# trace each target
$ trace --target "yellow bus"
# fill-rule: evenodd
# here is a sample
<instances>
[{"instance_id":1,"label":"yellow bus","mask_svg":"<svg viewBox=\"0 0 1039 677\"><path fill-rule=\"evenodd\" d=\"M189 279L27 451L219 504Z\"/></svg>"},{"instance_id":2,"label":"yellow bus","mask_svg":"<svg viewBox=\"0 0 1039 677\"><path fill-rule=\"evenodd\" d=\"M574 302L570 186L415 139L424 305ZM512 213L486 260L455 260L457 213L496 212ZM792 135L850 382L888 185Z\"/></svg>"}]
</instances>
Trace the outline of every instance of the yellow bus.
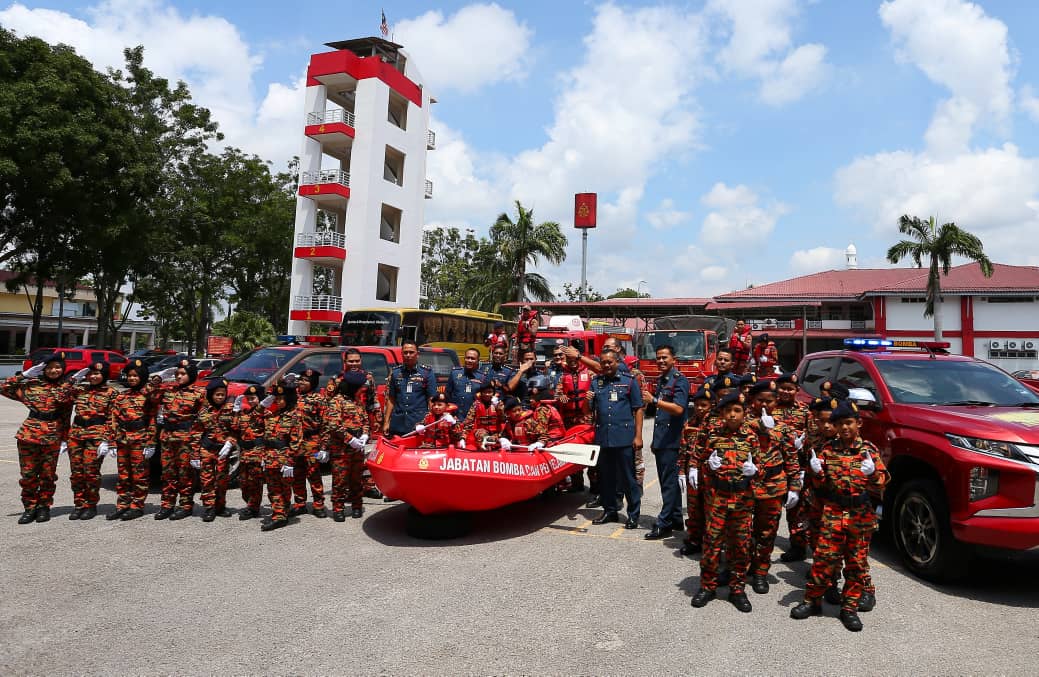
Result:
<instances>
[{"instance_id":1,"label":"yellow bus","mask_svg":"<svg viewBox=\"0 0 1039 677\"><path fill-rule=\"evenodd\" d=\"M457 353L460 361L466 349L475 348L481 353L481 360L489 359L488 350L484 343L485 338L493 332L496 324L503 323L506 333L511 336L515 331L517 322L506 321L501 315L466 309L452 308L440 310L426 310L406 308L372 308L344 312L340 330L340 344L346 346L399 346L404 339L414 340L421 346L432 346L452 349Z\"/></svg>"}]
</instances>

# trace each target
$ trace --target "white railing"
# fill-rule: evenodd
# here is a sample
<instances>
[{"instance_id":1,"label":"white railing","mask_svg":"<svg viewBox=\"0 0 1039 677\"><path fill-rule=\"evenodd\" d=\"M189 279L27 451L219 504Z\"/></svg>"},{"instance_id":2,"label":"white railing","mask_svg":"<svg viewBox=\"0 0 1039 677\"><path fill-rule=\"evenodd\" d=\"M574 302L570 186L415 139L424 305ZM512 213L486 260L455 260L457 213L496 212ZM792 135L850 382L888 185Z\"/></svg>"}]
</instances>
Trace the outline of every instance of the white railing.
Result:
<instances>
[{"instance_id":1,"label":"white railing","mask_svg":"<svg viewBox=\"0 0 1039 677\"><path fill-rule=\"evenodd\" d=\"M427 130L427 150L434 150L436 147L436 136L435 132L431 130Z\"/></svg>"},{"instance_id":2,"label":"white railing","mask_svg":"<svg viewBox=\"0 0 1039 677\"><path fill-rule=\"evenodd\" d=\"M427 179L425 182L425 198L432 198L433 194L433 182Z\"/></svg>"},{"instance_id":3,"label":"white railing","mask_svg":"<svg viewBox=\"0 0 1039 677\"><path fill-rule=\"evenodd\" d=\"M294 300L293 309L298 310L325 310L342 311L342 298L338 296L326 295L317 295L315 296L296 296Z\"/></svg>"},{"instance_id":4,"label":"white railing","mask_svg":"<svg viewBox=\"0 0 1039 677\"><path fill-rule=\"evenodd\" d=\"M338 183L349 188L350 182L350 174L339 169L326 169L315 172L302 172L300 180L300 185L309 185L331 183Z\"/></svg>"},{"instance_id":5,"label":"white railing","mask_svg":"<svg viewBox=\"0 0 1039 677\"><path fill-rule=\"evenodd\" d=\"M345 234L334 231L319 231L313 232L301 233L297 235L296 242L296 247L308 247L331 246L337 247L345 249Z\"/></svg>"},{"instance_id":6,"label":"white railing","mask_svg":"<svg viewBox=\"0 0 1039 677\"><path fill-rule=\"evenodd\" d=\"M307 114L307 125L318 125L342 122L352 127L356 127L354 113L341 109L335 109L330 111L320 112L312 112Z\"/></svg>"}]
</instances>

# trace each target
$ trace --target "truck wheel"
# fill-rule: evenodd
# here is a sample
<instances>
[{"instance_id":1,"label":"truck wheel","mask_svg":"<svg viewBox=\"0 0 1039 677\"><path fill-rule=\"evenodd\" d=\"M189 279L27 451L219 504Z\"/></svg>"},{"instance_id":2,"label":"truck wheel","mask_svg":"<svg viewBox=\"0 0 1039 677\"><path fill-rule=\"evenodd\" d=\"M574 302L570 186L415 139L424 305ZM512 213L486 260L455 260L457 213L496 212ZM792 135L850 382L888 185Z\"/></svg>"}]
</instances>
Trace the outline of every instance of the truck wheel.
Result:
<instances>
[{"instance_id":1,"label":"truck wheel","mask_svg":"<svg viewBox=\"0 0 1039 677\"><path fill-rule=\"evenodd\" d=\"M409 506L406 519L406 533L412 537L427 540L444 540L461 537L469 531L471 524L469 513L454 513L427 515L421 513L413 507Z\"/></svg>"},{"instance_id":2,"label":"truck wheel","mask_svg":"<svg viewBox=\"0 0 1039 677\"><path fill-rule=\"evenodd\" d=\"M896 545L907 568L922 578L934 581L953 581L966 575L969 566L970 554L968 547L956 540L952 534L948 510L940 485L933 480L918 479L906 483L899 491L894 502L894 512L891 526Z\"/></svg>"}]
</instances>

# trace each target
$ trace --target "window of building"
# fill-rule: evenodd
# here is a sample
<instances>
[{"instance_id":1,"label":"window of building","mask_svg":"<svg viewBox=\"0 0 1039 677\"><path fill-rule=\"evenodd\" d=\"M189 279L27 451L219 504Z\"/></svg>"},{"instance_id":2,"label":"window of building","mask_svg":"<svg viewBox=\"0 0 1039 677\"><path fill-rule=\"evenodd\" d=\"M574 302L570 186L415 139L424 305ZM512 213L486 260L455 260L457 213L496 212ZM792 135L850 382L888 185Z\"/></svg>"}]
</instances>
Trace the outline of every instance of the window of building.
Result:
<instances>
[{"instance_id":1,"label":"window of building","mask_svg":"<svg viewBox=\"0 0 1039 677\"><path fill-rule=\"evenodd\" d=\"M388 112L387 119L392 124L403 130L407 130L408 100L401 96L395 92L391 91L388 100Z\"/></svg>"},{"instance_id":2,"label":"window of building","mask_svg":"<svg viewBox=\"0 0 1039 677\"><path fill-rule=\"evenodd\" d=\"M904 304L917 303L925 303L927 298L921 297L901 297L900 301Z\"/></svg>"},{"instance_id":3,"label":"window of building","mask_svg":"<svg viewBox=\"0 0 1039 677\"><path fill-rule=\"evenodd\" d=\"M400 234L402 211L389 205L383 204L381 212L380 235L381 239L396 243L400 242Z\"/></svg>"},{"instance_id":4,"label":"window of building","mask_svg":"<svg viewBox=\"0 0 1039 677\"><path fill-rule=\"evenodd\" d=\"M401 152L387 145L385 150L384 173L384 179L397 185L402 186L403 184L405 155Z\"/></svg>"},{"instance_id":5,"label":"window of building","mask_svg":"<svg viewBox=\"0 0 1039 677\"><path fill-rule=\"evenodd\" d=\"M397 284L399 268L383 264L379 264L377 272L376 293L376 300L383 301L395 302L397 298Z\"/></svg>"},{"instance_id":6,"label":"window of building","mask_svg":"<svg viewBox=\"0 0 1039 677\"><path fill-rule=\"evenodd\" d=\"M1034 297L1013 297L1007 296L1009 297L987 297L987 303L1031 303L1034 301Z\"/></svg>"}]
</instances>

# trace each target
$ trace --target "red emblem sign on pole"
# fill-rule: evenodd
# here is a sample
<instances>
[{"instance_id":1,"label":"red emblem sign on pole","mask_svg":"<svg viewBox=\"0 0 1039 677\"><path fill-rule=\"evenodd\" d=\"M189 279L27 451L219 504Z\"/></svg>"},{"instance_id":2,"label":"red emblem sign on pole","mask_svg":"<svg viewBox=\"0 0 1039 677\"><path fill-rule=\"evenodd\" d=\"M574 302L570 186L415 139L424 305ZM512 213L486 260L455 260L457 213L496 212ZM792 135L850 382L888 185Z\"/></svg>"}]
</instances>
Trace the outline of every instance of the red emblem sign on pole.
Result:
<instances>
[{"instance_id":1,"label":"red emblem sign on pole","mask_svg":"<svg viewBox=\"0 0 1039 677\"><path fill-rule=\"evenodd\" d=\"M596 217L597 197L597 193L579 193L575 195L575 203L574 224L576 228L596 228Z\"/></svg>"}]
</instances>

